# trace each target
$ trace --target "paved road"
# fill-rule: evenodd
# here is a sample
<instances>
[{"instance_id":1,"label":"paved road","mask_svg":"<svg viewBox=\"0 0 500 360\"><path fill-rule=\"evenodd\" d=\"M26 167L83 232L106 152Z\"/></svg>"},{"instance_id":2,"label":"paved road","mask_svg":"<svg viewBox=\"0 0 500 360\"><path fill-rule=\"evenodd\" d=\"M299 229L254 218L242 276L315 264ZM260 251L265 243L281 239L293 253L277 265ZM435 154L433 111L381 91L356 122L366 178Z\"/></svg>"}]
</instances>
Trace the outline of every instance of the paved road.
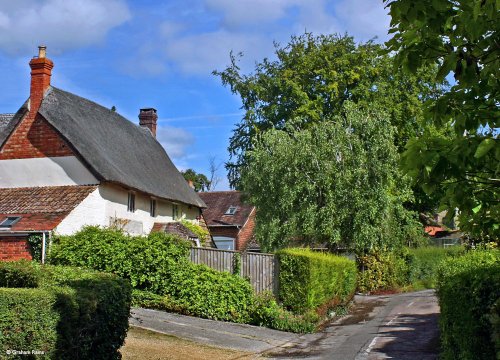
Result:
<instances>
[{"instance_id":1,"label":"paved road","mask_svg":"<svg viewBox=\"0 0 500 360\"><path fill-rule=\"evenodd\" d=\"M252 326L220 322L177 315L153 310L133 309L130 324L146 328L206 344L263 354L268 358L279 359L303 358L307 359L356 360L397 359L406 360L415 359L424 360L437 359L439 340L437 321L439 310L436 298L432 290L418 292L385 296L356 296L356 306L352 314L326 326L320 333L299 335Z\"/></svg>"}]
</instances>

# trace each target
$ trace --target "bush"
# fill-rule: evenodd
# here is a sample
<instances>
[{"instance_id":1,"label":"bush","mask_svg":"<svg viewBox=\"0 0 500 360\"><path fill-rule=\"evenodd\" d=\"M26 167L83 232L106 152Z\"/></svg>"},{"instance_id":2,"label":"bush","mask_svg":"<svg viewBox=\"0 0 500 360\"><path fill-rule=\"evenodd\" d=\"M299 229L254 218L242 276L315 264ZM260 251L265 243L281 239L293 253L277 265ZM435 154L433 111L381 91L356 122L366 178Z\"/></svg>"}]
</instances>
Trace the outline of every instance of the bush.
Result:
<instances>
[{"instance_id":1,"label":"bush","mask_svg":"<svg viewBox=\"0 0 500 360\"><path fill-rule=\"evenodd\" d=\"M134 288L150 291L161 294L171 281L170 277L178 263L188 262L190 244L177 237L157 232L146 237L140 236L130 236L117 229L90 226L84 228L73 236L62 236L54 238L49 258L50 263L65 265L84 267L100 271L110 272L130 280L131 284Z\"/></svg>"},{"instance_id":2,"label":"bush","mask_svg":"<svg viewBox=\"0 0 500 360\"><path fill-rule=\"evenodd\" d=\"M258 326L263 326L278 330L299 333L310 333L314 331L319 320L319 316L313 311L309 311L303 315L296 315L282 308L271 293L264 293L256 296L251 311L251 323Z\"/></svg>"},{"instance_id":3,"label":"bush","mask_svg":"<svg viewBox=\"0 0 500 360\"><path fill-rule=\"evenodd\" d=\"M360 271L359 274L357 287L359 292L366 293L383 290L393 290L405 285L409 284L411 276L411 272L407 264L413 261L412 255L408 254L401 255L394 252L374 251L371 253L357 257L358 266Z\"/></svg>"},{"instance_id":4,"label":"bush","mask_svg":"<svg viewBox=\"0 0 500 360\"><path fill-rule=\"evenodd\" d=\"M447 259L438 268L437 291L441 311L440 320L441 340L444 359L494 359L500 350L498 346L499 330L498 322L499 310L498 305L500 297L500 251L475 251L459 258ZM497 347L495 351L495 341Z\"/></svg>"},{"instance_id":5,"label":"bush","mask_svg":"<svg viewBox=\"0 0 500 360\"><path fill-rule=\"evenodd\" d=\"M128 318L130 309L131 291L128 282L113 275L65 267L43 266L24 261L17 263L0 263L0 283L4 286L11 282L7 280L20 273L32 273L31 277L23 277L27 281L24 285L36 288L22 288L22 282L16 283L17 288L0 288L0 350L3 354L7 349L45 351L44 358L57 359L92 358L97 359L120 359L118 350L123 344L128 327Z\"/></svg>"},{"instance_id":6,"label":"bush","mask_svg":"<svg viewBox=\"0 0 500 360\"><path fill-rule=\"evenodd\" d=\"M248 310L252 302L253 291L248 281L226 272L219 272L202 265L192 264L188 258L190 244L176 237L162 233L153 233L147 237L129 236L116 229L104 229L97 227L87 227L73 236L66 236L55 239L53 248L50 254L50 262L87 267L110 272L129 279L134 289L147 291L135 294L151 293L160 296L148 300L135 298L138 302L147 303L168 310L218 320L228 320L238 322L246 322L249 318Z\"/></svg>"},{"instance_id":7,"label":"bush","mask_svg":"<svg viewBox=\"0 0 500 360\"><path fill-rule=\"evenodd\" d=\"M355 262L344 257L321 253L305 249L285 249L277 253L279 264L279 299L285 307L295 313L303 314L320 306L335 306L349 301L355 292L356 282L356 267Z\"/></svg>"},{"instance_id":8,"label":"bush","mask_svg":"<svg viewBox=\"0 0 500 360\"><path fill-rule=\"evenodd\" d=\"M465 254L465 249L460 246L454 246L449 248L425 247L408 250L412 256L412 261L408 263L410 274L411 272L410 280L413 289L431 288L435 288L437 279L438 268L441 262L451 257L457 257Z\"/></svg>"},{"instance_id":9,"label":"bush","mask_svg":"<svg viewBox=\"0 0 500 360\"><path fill-rule=\"evenodd\" d=\"M392 291L407 287L413 289L434 288L437 275L437 269L440 263L447 258L460 256L465 252L465 248L459 246L451 248L426 247L414 249L403 248L397 251L374 251L366 255L358 256L357 260L360 271L358 279L358 290L363 293L388 290Z\"/></svg>"}]
</instances>

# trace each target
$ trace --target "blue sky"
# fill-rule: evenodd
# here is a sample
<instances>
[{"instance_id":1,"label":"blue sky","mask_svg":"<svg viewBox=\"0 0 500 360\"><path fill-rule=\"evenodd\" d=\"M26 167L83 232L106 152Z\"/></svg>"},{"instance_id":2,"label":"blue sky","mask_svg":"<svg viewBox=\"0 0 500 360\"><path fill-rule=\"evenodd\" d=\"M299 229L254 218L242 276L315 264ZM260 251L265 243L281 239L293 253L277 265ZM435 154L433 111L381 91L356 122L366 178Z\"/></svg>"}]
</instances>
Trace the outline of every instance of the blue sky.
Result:
<instances>
[{"instance_id":1,"label":"blue sky","mask_svg":"<svg viewBox=\"0 0 500 360\"><path fill-rule=\"evenodd\" d=\"M35 55L39 44L47 44L47 56L55 62L52 79L54 86L87 98L108 107L115 106L120 114L137 124L139 108L153 107L158 110L159 119L158 138L180 170L190 168L208 174L209 157L215 157L217 164L228 160L227 146L232 130L241 117L240 100L221 84L219 79L210 74L215 70L223 70L228 63L230 51L243 52L244 56L240 64L244 72L250 72L255 62L267 57L273 59L273 40L285 45L291 36L309 31L315 34L348 33L361 42L377 37L377 42L386 40L390 20L381 0L174 0L170 1L82 0L0 0L0 65L2 69L2 94L0 98L0 113L15 112L29 95L29 59ZM227 189L226 170L221 166L218 174L222 179L216 190Z\"/></svg>"}]
</instances>

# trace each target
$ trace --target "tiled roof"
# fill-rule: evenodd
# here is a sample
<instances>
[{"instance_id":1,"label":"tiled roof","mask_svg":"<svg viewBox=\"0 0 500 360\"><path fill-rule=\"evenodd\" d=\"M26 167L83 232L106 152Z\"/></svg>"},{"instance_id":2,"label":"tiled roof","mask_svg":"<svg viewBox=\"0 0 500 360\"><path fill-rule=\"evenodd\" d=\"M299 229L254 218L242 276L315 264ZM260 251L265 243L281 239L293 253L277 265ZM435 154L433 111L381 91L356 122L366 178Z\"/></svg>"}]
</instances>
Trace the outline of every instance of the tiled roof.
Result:
<instances>
[{"instance_id":1,"label":"tiled roof","mask_svg":"<svg viewBox=\"0 0 500 360\"><path fill-rule=\"evenodd\" d=\"M239 191L218 191L214 192L209 192L197 193L207 206L207 208L203 209L203 216L208 226L225 226L230 225L239 226L243 226L247 220L253 208L253 205L244 204L242 201L242 193ZM236 212L232 215L227 215L225 214L231 206L236 207Z\"/></svg>"},{"instance_id":2,"label":"tiled roof","mask_svg":"<svg viewBox=\"0 0 500 360\"><path fill-rule=\"evenodd\" d=\"M92 192L96 189L96 186L55 186L53 187L40 187L18 188L0 188L0 214L41 214L66 213L72 210Z\"/></svg>"},{"instance_id":3,"label":"tiled roof","mask_svg":"<svg viewBox=\"0 0 500 360\"><path fill-rule=\"evenodd\" d=\"M178 235L182 238L189 239L196 239L197 235L195 234L185 226L181 223L177 222L170 222L168 223L155 223L151 231L152 232L164 232L168 234Z\"/></svg>"},{"instance_id":4,"label":"tiled roof","mask_svg":"<svg viewBox=\"0 0 500 360\"><path fill-rule=\"evenodd\" d=\"M96 189L96 186L55 186L53 187L8 188L0 188L0 222L9 217L20 217L19 221L15 223L9 228L4 228L0 229L0 236L2 231L31 231L52 230L80 203L93 191Z\"/></svg>"},{"instance_id":5,"label":"tiled roof","mask_svg":"<svg viewBox=\"0 0 500 360\"><path fill-rule=\"evenodd\" d=\"M0 213L0 222L6 218L16 216L20 217L20 220L14 224L9 228L0 229L0 236L2 235L2 231L8 232L9 231L33 231L52 230L67 216L68 212L58 212L54 213L44 213L30 214L20 213L16 214L8 213Z\"/></svg>"}]
</instances>

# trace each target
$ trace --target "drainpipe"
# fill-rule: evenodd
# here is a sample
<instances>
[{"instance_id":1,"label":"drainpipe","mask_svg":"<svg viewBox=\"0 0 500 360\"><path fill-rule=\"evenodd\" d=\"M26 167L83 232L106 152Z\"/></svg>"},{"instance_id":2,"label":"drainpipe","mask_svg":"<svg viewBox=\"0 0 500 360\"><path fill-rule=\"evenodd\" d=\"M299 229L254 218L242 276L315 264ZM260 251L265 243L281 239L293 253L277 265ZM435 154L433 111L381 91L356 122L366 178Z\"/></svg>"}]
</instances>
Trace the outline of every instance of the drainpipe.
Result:
<instances>
[{"instance_id":1,"label":"drainpipe","mask_svg":"<svg viewBox=\"0 0 500 360\"><path fill-rule=\"evenodd\" d=\"M43 265L45 262L46 243L46 234L44 231L42 234L42 256L41 261Z\"/></svg>"}]
</instances>

